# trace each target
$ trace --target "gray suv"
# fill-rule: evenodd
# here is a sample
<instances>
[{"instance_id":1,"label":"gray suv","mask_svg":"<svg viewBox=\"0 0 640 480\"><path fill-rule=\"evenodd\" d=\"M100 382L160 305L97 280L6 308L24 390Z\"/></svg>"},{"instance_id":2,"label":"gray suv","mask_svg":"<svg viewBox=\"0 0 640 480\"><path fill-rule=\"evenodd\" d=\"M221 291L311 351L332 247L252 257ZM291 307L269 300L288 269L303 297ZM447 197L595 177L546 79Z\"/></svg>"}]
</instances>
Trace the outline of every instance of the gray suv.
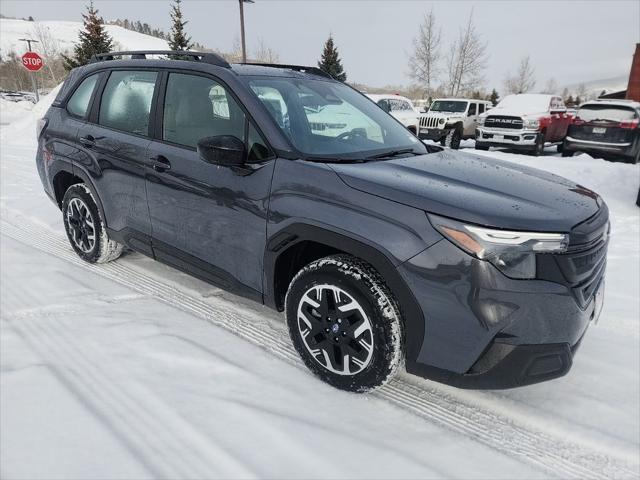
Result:
<instances>
[{"instance_id":1,"label":"gray suv","mask_svg":"<svg viewBox=\"0 0 640 480\"><path fill-rule=\"evenodd\" d=\"M45 117L39 122L37 166L45 191L60 208L71 247L87 262L101 263L116 259L126 247L285 313L292 341L307 367L324 381L344 390L364 392L386 383L404 363L407 372L462 387L507 388L559 377L569 371L574 353L590 322L598 317L601 308L609 228L607 205L596 193L565 179L535 169L426 145L368 98L315 68L290 65L229 64L218 55L193 52L120 52L96 56L90 64L72 71Z\"/></svg>"}]
</instances>

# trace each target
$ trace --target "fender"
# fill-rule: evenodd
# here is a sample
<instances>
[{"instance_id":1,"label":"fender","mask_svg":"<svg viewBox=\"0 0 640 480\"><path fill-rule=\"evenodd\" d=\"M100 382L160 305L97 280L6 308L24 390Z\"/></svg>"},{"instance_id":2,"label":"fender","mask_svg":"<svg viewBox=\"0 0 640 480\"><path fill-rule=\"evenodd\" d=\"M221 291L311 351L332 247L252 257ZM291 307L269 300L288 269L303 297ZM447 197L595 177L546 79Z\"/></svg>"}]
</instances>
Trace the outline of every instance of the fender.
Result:
<instances>
[{"instance_id":1,"label":"fender","mask_svg":"<svg viewBox=\"0 0 640 480\"><path fill-rule=\"evenodd\" d=\"M267 241L264 262L264 301L267 306L278 309L278 303L275 290L275 268L278 258L297 244L304 241L311 241L319 243L359 258L369 263L379 272L398 301L405 324L405 345L407 362L414 363L423 343L425 327L425 318L421 308L410 289L400 275L389 255L379 248L368 243L363 239L356 239L327 227L323 227L304 223L293 223L271 236Z\"/></svg>"}]
</instances>

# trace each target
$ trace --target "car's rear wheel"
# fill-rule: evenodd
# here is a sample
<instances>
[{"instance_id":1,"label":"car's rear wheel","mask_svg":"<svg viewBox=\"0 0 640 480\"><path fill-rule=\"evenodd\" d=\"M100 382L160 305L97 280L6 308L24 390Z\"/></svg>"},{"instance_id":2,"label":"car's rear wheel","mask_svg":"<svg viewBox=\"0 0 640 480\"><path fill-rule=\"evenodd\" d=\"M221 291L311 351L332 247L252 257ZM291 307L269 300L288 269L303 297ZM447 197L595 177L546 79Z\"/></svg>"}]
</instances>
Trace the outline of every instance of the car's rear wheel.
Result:
<instances>
[{"instance_id":1,"label":"car's rear wheel","mask_svg":"<svg viewBox=\"0 0 640 480\"><path fill-rule=\"evenodd\" d=\"M80 183L70 186L65 193L62 204L63 221L69 242L76 253L84 260L90 263L106 263L119 257L123 250L123 246L109 238L102 218L95 200L90 190L85 184Z\"/></svg>"},{"instance_id":2,"label":"car's rear wheel","mask_svg":"<svg viewBox=\"0 0 640 480\"><path fill-rule=\"evenodd\" d=\"M392 294L378 273L368 264L354 257L346 255L334 255L317 260L306 266L295 276L289 287L286 298L286 314L289 331L293 344L308 368L322 380L340 389L355 392L365 392L382 385L394 375L403 359L403 333L400 310Z\"/></svg>"}]
</instances>

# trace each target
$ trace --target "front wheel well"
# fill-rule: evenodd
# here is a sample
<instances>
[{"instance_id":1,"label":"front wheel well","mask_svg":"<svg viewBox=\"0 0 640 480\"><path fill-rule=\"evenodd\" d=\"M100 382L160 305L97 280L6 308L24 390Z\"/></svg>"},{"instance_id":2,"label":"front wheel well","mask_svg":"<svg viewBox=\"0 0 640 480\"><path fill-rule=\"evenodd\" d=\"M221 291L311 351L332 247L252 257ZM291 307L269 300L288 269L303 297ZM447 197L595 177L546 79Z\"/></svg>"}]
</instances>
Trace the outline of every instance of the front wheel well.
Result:
<instances>
[{"instance_id":1,"label":"front wheel well","mask_svg":"<svg viewBox=\"0 0 640 480\"><path fill-rule=\"evenodd\" d=\"M336 248L312 241L302 241L290 247L277 258L275 265L273 283L276 308L281 312L284 308L284 300L290 283L294 276L305 266L318 259L331 255L342 253L346 253Z\"/></svg>"},{"instance_id":2,"label":"front wheel well","mask_svg":"<svg viewBox=\"0 0 640 480\"><path fill-rule=\"evenodd\" d=\"M53 185L55 196L56 201L59 207L61 208L64 195L68 188L75 184L82 183L84 182L80 177L76 176L69 172L65 171L61 171L57 173L53 179Z\"/></svg>"}]
</instances>

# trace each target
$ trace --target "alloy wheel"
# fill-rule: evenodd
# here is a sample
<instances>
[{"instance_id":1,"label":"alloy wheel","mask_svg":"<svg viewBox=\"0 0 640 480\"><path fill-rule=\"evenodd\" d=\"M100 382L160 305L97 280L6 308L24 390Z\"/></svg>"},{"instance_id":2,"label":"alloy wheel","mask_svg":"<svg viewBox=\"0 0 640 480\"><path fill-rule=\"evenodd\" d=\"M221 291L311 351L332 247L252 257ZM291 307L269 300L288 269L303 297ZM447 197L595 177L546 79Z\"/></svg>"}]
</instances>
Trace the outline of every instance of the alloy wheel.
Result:
<instances>
[{"instance_id":1,"label":"alloy wheel","mask_svg":"<svg viewBox=\"0 0 640 480\"><path fill-rule=\"evenodd\" d=\"M365 369L371 361L374 345L372 325L363 308L353 296L337 286L325 284L312 287L305 292L298 305L297 316L298 329L305 346L313 358L326 369L338 375L354 375Z\"/></svg>"},{"instance_id":2,"label":"alloy wheel","mask_svg":"<svg viewBox=\"0 0 640 480\"><path fill-rule=\"evenodd\" d=\"M67 207L66 214L67 224L72 240L77 248L83 252L88 253L92 251L96 242L96 234L94 220L88 207L80 198L75 197L70 200Z\"/></svg>"}]
</instances>

